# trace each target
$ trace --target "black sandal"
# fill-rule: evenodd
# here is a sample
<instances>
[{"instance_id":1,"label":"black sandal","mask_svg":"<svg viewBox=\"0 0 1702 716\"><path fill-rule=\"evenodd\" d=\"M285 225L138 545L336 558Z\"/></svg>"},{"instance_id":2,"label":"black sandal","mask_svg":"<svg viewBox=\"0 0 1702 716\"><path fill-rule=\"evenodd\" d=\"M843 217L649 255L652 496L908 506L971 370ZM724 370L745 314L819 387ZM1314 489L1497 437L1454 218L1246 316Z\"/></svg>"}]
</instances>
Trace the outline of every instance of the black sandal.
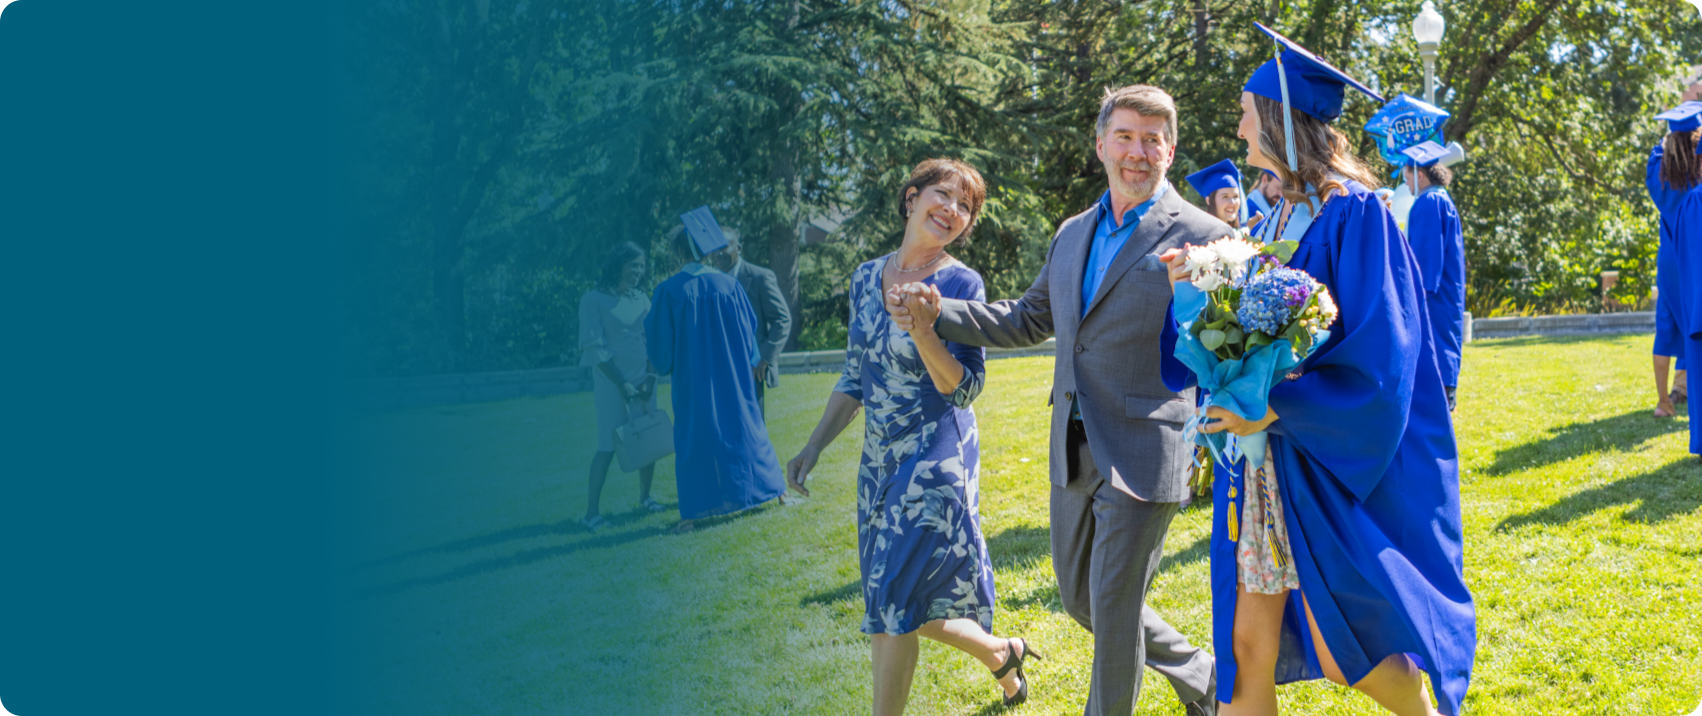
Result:
<instances>
[{"instance_id":1,"label":"black sandal","mask_svg":"<svg viewBox=\"0 0 1702 716\"><path fill-rule=\"evenodd\" d=\"M1003 703L1006 708L1017 706L1025 702L1028 695L1028 680L1024 671L1023 663L1026 658L1031 657L1037 660L1042 660L1043 656L1032 648L1031 644L1025 640L1021 640L1024 648L1020 657L1015 648L1016 637L1007 640L1008 653L1006 659L1000 668L992 672L995 679L1000 680L1014 669L1019 679L1019 687L1017 693L1011 696L1004 697Z\"/></svg>"},{"instance_id":2,"label":"black sandal","mask_svg":"<svg viewBox=\"0 0 1702 716\"><path fill-rule=\"evenodd\" d=\"M1687 403L1687 393L1682 393L1676 389L1669 392L1669 400L1675 404L1683 403Z\"/></svg>"}]
</instances>

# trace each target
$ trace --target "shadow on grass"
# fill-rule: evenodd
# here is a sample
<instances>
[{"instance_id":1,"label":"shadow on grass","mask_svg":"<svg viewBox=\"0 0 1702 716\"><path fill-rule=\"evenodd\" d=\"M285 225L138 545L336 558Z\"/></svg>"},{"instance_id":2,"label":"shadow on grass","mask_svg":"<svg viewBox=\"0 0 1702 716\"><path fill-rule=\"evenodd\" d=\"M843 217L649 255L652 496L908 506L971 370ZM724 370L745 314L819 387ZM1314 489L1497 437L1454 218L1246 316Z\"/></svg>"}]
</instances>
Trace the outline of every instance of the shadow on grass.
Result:
<instances>
[{"instance_id":1,"label":"shadow on grass","mask_svg":"<svg viewBox=\"0 0 1702 716\"><path fill-rule=\"evenodd\" d=\"M1621 451L1630 450L1649 440L1688 428L1688 424L1674 419L1654 418L1648 409L1601 419L1551 428L1549 437L1518 445L1498 452L1493 463L1484 470L1485 475L1496 476L1562 462L1594 452L1605 450Z\"/></svg>"},{"instance_id":2,"label":"shadow on grass","mask_svg":"<svg viewBox=\"0 0 1702 716\"><path fill-rule=\"evenodd\" d=\"M1576 493L1544 508L1504 519L1496 527L1496 531L1502 532L1529 525L1560 525L1569 523L1604 509L1625 505L1637 505L1622 516L1622 521L1654 524L1691 512L1702 506L1702 466L1692 457L1668 464L1654 471Z\"/></svg>"},{"instance_id":3,"label":"shadow on grass","mask_svg":"<svg viewBox=\"0 0 1702 716\"><path fill-rule=\"evenodd\" d=\"M1162 573L1178 569L1204 561L1209 557L1210 543L1210 534L1198 538L1186 547L1175 552L1168 545L1163 559L1158 572Z\"/></svg>"},{"instance_id":4,"label":"shadow on grass","mask_svg":"<svg viewBox=\"0 0 1702 716\"><path fill-rule=\"evenodd\" d=\"M363 590L360 594L365 597L389 596L421 587L438 585L514 567L519 567L567 556L581 551L619 546L645 539L671 534L671 528L653 527L606 533L566 544L522 550L509 555L480 560L437 575L403 580ZM410 556L440 552L462 551L529 537L557 534L585 533L576 519L556 523L515 528L483 536L461 540L376 561L367 566L392 563ZM766 512L775 505L772 501L737 513L694 520L695 529L684 536L702 533L743 518ZM609 521L615 527L635 522L650 515L647 511Z\"/></svg>"},{"instance_id":5,"label":"shadow on grass","mask_svg":"<svg viewBox=\"0 0 1702 716\"><path fill-rule=\"evenodd\" d=\"M587 530L577 518L569 518L553 523L544 523L506 529L484 535L456 540L438 545L421 548L374 560L358 565L355 569L368 569L392 564L416 557L429 555L473 550L498 545L505 542L551 536L565 536L589 534ZM624 513L603 515L610 526L617 528L644 520L652 514L646 510L635 508ZM667 503L662 505L669 510L677 509L677 503Z\"/></svg>"}]
</instances>

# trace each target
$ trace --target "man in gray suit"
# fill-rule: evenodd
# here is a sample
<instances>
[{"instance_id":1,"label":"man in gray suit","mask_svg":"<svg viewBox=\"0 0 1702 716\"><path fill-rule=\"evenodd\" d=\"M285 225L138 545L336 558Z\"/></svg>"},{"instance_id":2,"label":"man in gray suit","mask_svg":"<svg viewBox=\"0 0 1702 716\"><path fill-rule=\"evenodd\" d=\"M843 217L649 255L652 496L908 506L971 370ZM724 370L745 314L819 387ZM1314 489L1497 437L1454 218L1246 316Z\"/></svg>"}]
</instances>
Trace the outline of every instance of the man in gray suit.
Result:
<instances>
[{"instance_id":1,"label":"man in gray suit","mask_svg":"<svg viewBox=\"0 0 1702 716\"><path fill-rule=\"evenodd\" d=\"M732 276L744 289L757 316L757 333L760 361L754 369L759 406L765 418L765 394L767 388L778 387L778 372L777 358L789 339L791 319L788 305L779 289L776 276L771 270L743 261L741 236L737 230L727 229L723 232L728 241L726 249L706 258L718 269Z\"/></svg>"},{"instance_id":2,"label":"man in gray suit","mask_svg":"<svg viewBox=\"0 0 1702 716\"><path fill-rule=\"evenodd\" d=\"M1107 171L1110 188L1090 209L1063 222L1054 238L1041 271L1022 299L986 303L944 299L920 285L908 285L888 296L898 325L937 318L936 331L944 339L971 345L1013 347L1036 345L1054 334L1057 340L1050 443L1052 554L1064 609L1094 635L1095 654L1085 715L1130 716L1137 700L1145 664L1169 679L1189 714L1215 714L1215 661L1144 604L1162 555L1164 537L1183 497L1192 448L1182 440L1182 427L1194 409L1193 390L1177 394L1167 389L1160 375L1161 333L1172 296L1167 271L1157 254L1187 244L1201 245L1226 235L1227 226L1184 200L1164 177L1174 157L1177 121L1173 98L1156 87L1135 85L1107 92L1098 117L1096 150ZM902 291L916 296L899 304Z\"/></svg>"}]
</instances>

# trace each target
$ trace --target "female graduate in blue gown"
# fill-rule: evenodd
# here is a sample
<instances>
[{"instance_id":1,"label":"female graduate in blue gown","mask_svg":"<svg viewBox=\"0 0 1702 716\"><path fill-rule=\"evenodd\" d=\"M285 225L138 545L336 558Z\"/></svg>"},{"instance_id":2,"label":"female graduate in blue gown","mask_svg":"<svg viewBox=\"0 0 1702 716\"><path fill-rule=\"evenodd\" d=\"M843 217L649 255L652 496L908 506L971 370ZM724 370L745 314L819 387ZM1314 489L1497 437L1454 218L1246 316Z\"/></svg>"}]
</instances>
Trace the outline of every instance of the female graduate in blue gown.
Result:
<instances>
[{"instance_id":1,"label":"female graduate in blue gown","mask_svg":"<svg viewBox=\"0 0 1702 716\"><path fill-rule=\"evenodd\" d=\"M1267 428L1277 486L1278 522L1286 528L1286 540L1273 541L1271 565L1279 579L1242 567L1226 518L1214 520L1211 561L1220 715L1275 714L1275 684L1324 677L1354 687L1396 714L1458 713L1466 693L1476 646L1474 605L1464 580L1456 446L1416 262L1390 213L1371 190L1376 179L1328 122L1339 116L1345 85L1376 96L1317 57L1260 26L1291 49L1258 70L1245 88L1240 136L1248 141L1248 163L1276 171L1288 187L1307 187L1306 194L1291 192L1263 236L1299 240L1289 265L1306 271L1330 289L1341 311L1328 339L1270 397L1270 410L1262 420L1248 421L1215 406L1203 431L1245 435ZM1171 358L1172 335L1161 345L1172 389L1187 381L1185 368ZM1225 486L1240 482L1220 476L1213 488L1216 515L1234 515ZM1293 153L1285 160L1283 93L1290 97ZM1424 695L1419 670L1429 673L1437 705ZM1171 263L1173 279L1187 274L1179 254ZM1237 522L1240 538L1252 527ZM1252 591L1252 583L1277 587Z\"/></svg>"},{"instance_id":2,"label":"female graduate in blue gown","mask_svg":"<svg viewBox=\"0 0 1702 716\"><path fill-rule=\"evenodd\" d=\"M728 274L694 261L655 288L651 311L645 318L648 357L659 374L672 374L676 481L682 522L676 530L690 530L697 519L736 512L779 497L784 493L783 475L760 411L752 369L760 360L756 338L756 316L742 287ZM690 251L690 233L681 233L682 247Z\"/></svg>"},{"instance_id":3,"label":"female graduate in blue gown","mask_svg":"<svg viewBox=\"0 0 1702 716\"><path fill-rule=\"evenodd\" d=\"M1668 122L1669 132L1651 152L1646 175L1647 190L1660 215L1663 252L1670 246L1670 254L1658 258L1657 279L1660 294L1657 307L1659 321L1660 303L1666 303L1666 314L1679 335L1675 346L1668 348L1683 356L1702 355L1702 278L1697 275L1702 268L1702 193L1697 192L1702 183L1702 157L1697 157L1698 137L1702 132L1702 102L1690 101L1655 117ZM1702 455L1702 437L1694 427L1701 418L1694 400L1688 406L1691 423L1690 453ZM1657 334L1657 353L1661 348Z\"/></svg>"},{"instance_id":4,"label":"female graduate in blue gown","mask_svg":"<svg viewBox=\"0 0 1702 716\"><path fill-rule=\"evenodd\" d=\"M1402 170L1408 184L1418 191L1409 214L1406 236L1417 262L1422 282L1422 297L1425 303L1450 411L1454 410L1456 389L1459 383L1464 324L1465 284L1465 264L1462 221L1447 189L1453 173L1439 163L1448 150L1432 141L1405 150L1408 163Z\"/></svg>"}]
</instances>

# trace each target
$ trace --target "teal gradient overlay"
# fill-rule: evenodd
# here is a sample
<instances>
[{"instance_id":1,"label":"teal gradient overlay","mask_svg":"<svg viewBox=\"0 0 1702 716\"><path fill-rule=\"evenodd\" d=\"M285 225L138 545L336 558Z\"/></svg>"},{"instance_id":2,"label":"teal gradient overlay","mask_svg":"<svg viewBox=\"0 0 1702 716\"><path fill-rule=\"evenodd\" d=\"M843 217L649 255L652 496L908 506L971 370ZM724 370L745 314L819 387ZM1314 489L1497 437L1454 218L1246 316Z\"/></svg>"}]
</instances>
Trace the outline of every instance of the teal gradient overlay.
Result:
<instances>
[{"instance_id":1,"label":"teal gradient overlay","mask_svg":"<svg viewBox=\"0 0 1702 716\"><path fill-rule=\"evenodd\" d=\"M342 483L338 455L338 252L347 239L339 208L337 42L327 4L19 1L0 14L0 302L0 395L0 702L22 716L73 714L227 714L342 713L343 592L335 567L346 520L331 492Z\"/></svg>"}]
</instances>

